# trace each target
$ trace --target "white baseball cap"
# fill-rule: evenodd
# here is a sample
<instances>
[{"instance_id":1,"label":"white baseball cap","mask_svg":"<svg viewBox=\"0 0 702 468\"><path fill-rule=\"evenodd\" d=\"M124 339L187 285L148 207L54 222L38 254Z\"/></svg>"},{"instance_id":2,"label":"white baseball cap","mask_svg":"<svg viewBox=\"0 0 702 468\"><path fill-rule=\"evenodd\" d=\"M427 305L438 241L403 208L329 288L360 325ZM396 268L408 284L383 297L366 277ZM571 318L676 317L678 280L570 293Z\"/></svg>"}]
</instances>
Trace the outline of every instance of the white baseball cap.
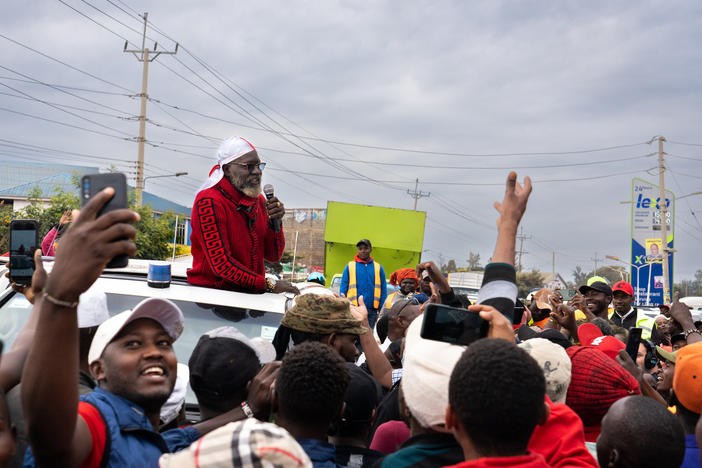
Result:
<instances>
[{"instance_id":1,"label":"white baseball cap","mask_svg":"<svg viewBox=\"0 0 702 468\"><path fill-rule=\"evenodd\" d=\"M147 298L135 306L132 310L128 310L111 317L100 325L93 339L88 356L89 364L99 359L107 346L125 326L135 320L142 318L151 318L160 324L174 341L182 334L184 323L184 317L182 311L172 302L166 299L156 298Z\"/></svg>"},{"instance_id":2,"label":"white baseball cap","mask_svg":"<svg viewBox=\"0 0 702 468\"><path fill-rule=\"evenodd\" d=\"M106 294L94 285L80 296L77 310L78 328L88 328L98 326L110 318L109 311L108 311Z\"/></svg>"}]
</instances>

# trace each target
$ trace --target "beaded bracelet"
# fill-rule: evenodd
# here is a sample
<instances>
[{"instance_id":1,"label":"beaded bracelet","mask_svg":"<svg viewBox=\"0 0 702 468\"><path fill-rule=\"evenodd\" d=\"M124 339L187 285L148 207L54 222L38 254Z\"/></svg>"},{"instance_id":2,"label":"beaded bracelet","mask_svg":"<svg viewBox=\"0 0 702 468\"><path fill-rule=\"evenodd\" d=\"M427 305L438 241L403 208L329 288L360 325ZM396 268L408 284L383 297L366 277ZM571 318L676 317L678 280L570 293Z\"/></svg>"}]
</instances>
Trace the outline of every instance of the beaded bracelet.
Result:
<instances>
[{"instance_id":1,"label":"beaded bracelet","mask_svg":"<svg viewBox=\"0 0 702 468\"><path fill-rule=\"evenodd\" d=\"M42 292L45 299L55 305L68 308L75 308L79 305L79 301L72 302L68 301L64 301L56 298L48 294L45 287Z\"/></svg>"}]
</instances>

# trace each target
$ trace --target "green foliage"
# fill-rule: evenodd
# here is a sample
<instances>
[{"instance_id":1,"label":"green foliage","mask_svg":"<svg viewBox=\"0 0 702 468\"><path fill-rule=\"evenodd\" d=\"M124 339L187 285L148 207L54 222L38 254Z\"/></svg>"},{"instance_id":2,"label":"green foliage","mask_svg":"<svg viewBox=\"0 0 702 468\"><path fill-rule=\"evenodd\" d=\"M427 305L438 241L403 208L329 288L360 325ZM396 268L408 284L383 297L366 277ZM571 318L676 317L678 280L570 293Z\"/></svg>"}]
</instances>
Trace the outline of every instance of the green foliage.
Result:
<instances>
[{"instance_id":1,"label":"green foliage","mask_svg":"<svg viewBox=\"0 0 702 468\"><path fill-rule=\"evenodd\" d=\"M518 288L518 297L525 298L532 289L538 288L542 288L544 285L544 279L542 275L537 270L533 270L530 272L525 272L517 273L516 280Z\"/></svg>"},{"instance_id":2,"label":"green foliage","mask_svg":"<svg viewBox=\"0 0 702 468\"><path fill-rule=\"evenodd\" d=\"M150 206L137 207L134 205L130 207L141 215L141 219L135 226L137 230L136 242L137 252L135 258L140 259L151 259L162 260L171 256L172 252L172 248L173 232L175 217L174 213L170 212L159 216L155 216Z\"/></svg>"}]
</instances>

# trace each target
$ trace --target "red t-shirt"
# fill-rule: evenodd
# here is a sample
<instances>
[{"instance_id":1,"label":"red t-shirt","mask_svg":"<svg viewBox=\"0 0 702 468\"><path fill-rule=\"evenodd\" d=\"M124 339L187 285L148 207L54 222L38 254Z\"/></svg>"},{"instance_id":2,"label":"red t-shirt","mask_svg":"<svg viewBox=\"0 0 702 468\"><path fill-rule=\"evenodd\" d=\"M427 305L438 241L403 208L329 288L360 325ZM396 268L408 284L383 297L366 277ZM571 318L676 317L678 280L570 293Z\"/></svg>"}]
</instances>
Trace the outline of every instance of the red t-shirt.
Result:
<instances>
[{"instance_id":1,"label":"red t-shirt","mask_svg":"<svg viewBox=\"0 0 702 468\"><path fill-rule=\"evenodd\" d=\"M598 464L589 452L585 444L585 435L582 421L572 409L565 404L554 403L546 396L546 402L550 408L550 416L544 425L537 425L527 447L529 451L541 454L549 465L555 468L575 467L592 468L598 468Z\"/></svg>"},{"instance_id":2,"label":"red t-shirt","mask_svg":"<svg viewBox=\"0 0 702 468\"><path fill-rule=\"evenodd\" d=\"M81 463L80 468L98 468L100 467L106 445L107 431L101 415L97 409L89 403L80 401L78 408L78 414L86 422L92 438L92 448L87 458Z\"/></svg>"},{"instance_id":3,"label":"red t-shirt","mask_svg":"<svg viewBox=\"0 0 702 468\"><path fill-rule=\"evenodd\" d=\"M548 468L550 467L539 453L527 453L527 454L518 456L506 457L486 457L475 460L462 462L445 468L479 468L502 467L540 468Z\"/></svg>"}]
</instances>

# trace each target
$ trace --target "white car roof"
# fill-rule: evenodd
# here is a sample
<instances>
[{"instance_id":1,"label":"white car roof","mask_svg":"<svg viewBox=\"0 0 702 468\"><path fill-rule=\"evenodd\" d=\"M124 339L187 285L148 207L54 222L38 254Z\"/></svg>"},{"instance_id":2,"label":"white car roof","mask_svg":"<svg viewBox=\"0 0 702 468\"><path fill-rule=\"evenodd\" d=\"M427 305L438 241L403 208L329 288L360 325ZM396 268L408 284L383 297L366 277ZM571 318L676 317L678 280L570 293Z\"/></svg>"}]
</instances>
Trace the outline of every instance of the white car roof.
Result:
<instances>
[{"instance_id":1,"label":"white car roof","mask_svg":"<svg viewBox=\"0 0 702 468\"><path fill-rule=\"evenodd\" d=\"M292 295L267 293L259 294L238 292L192 285L186 282L186 271L191 266L187 263L176 262L171 264L172 278L171 285L167 288L155 288L148 286L146 279L148 271L149 260L138 260L130 259L127 267L115 269L106 269L97 281L98 287L106 293L150 297L155 297L250 309L283 314L292 299ZM0 293L9 285L9 281L3 276L7 266L0 263ZM45 268L50 272L53 265L53 261L44 261Z\"/></svg>"}]
</instances>

